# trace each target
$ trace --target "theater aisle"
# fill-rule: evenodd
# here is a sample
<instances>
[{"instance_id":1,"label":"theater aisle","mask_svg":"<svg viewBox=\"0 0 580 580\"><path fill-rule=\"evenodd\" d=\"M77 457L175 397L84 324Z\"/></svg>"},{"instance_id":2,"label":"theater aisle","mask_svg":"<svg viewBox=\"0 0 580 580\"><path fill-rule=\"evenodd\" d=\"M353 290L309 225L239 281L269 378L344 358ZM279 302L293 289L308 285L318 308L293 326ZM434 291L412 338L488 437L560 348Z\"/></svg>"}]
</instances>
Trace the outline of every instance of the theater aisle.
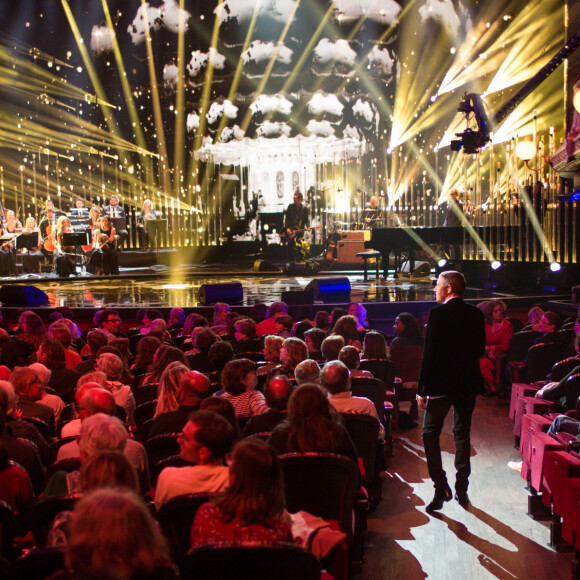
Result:
<instances>
[{"instance_id":1,"label":"theater aisle","mask_svg":"<svg viewBox=\"0 0 580 580\"><path fill-rule=\"evenodd\" d=\"M478 397L472 428L472 472L469 490L471 504L466 511L454 500L446 503L440 512L430 515L425 512L425 506L433 497L433 487L428 475L419 426L410 430L395 432L394 456L389 460L387 473L383 475L383 501L369 517L367 535L365 562L357 579L370 580L393 578L400 580L415 580L424 578L453 580L484 579L570 578L572 552L559 554L548 547L549 537L548 522L536 522L527 516L527 494L522 476L507 467L506 462L520 458L513 444L513 423L508 417L508 401ZM454 447L449 413L441 439L443 462L452 488L454 483L453 453Z\"/></svg>"}]
</instances>

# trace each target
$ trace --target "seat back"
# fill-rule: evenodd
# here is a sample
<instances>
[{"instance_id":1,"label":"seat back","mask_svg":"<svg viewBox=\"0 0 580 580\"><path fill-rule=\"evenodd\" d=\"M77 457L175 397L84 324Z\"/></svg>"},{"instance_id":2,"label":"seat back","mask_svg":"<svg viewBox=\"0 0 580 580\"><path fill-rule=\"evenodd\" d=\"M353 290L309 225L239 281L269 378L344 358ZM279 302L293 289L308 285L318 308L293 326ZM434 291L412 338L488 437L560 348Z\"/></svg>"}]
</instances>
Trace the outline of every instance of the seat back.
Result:
<instances>
[{"instance_id":1,"label":"seat back","mask_svg":"<svg viewBox=\"0 0 580 580\"><path fill-rule=\"evenodd\" d=\"M50 441L55 435L55 428L47 423L43 420L39 418L35 417L27 416L22 416L22 419L35 426L40 433L46 441Z\"/></svg>"},{"instance_id":2,"label":"seat back","mask_svg":"<svg viewBox=\"0 0 580 580\"><path fill-rule=\"evenodd\" d=\"M214 580L232 578L239 580L295 580L299 578L303 580L319 580L321 572L321 567L316 557L309 551L290 543L280 542L259 545L249 543L228 543L212 544L193 549L185 558L180 570L182 578L187 578L193 580Z\"/></svg>"},{"instance_id":3,"label":"seat back","mask_svg":"<svg viewBox=\"0 0 580 580\"><path fill-rule=\"evenodd\" d=\"M569 377L564 384L566 400L566 406L565 410L567 411L576 409L576 403L580 395L580 373L575 373Z\"/></svg>"},{"instance_id":4,"label":"seat back","mask_svg":"<svg viewBox=\"0 0 580 580\"><path fill-rule=\"evenodd\" d=\"M403 383L410 382L418 382L421 367L423 346L395 346L390 347L391 362L393 362L395 375L401 378Z\"/></svg>"},{"instance_id":5,"label":"seat back","mask_svg":"<svg viewBox=\"0 0 580 580\"><path fill-rule=\"evenodd\" d=\"M66 546L59 546L55 547L42 547L30 550L26 555L16 560L12 570L12 576L13 580L44 580L60 570L64 570L64 557L66 550Z\"/></svg>"},{"instance_id":6,"label":"seat back","mask_svg":"<svg viewBox=\"0 0 580 580\"><path fill-rule=\"evenodd\" d=\"M534 345L528 350L527 361L527 369L526 380L531 383L537 381L545 380L547 376L550 372L553 365L564 358L567 348L565 344L552 342L553 343L543 343Z\"/></svg>"},{"instance_id":7,"label":"seat back","mask_svg":"<svg viewBox=\"0 0 580 580\"><path fill-rule=\"evenodd\" d=\"M157 406L157 400L153 400L142 403L135 408L134 414L134 418L137 428L140 428L144 422L154 417Z\"/></svg>"},{"instance_id":8,"label":"seat back","mask_svg":"<svg viewBox=\"0 0 580 580\"><path fill-rule=\"evenodd\" d=\"M365 397L372 401L375 406L380 421L383 423L384 417L384 407L386 388L384 382L377 378L353 378L351 381L351 391L354 396Z\"/></svg>"},{"instance_id":9,"label":"seat back","mask_svg":"<svg viewBox=\"0 0 580 580\"><path fill-rule=\"evenodd\" d=\"M558 361L553 365L548 376L551 381L560 381L569 373L575 368L580 365L580 359L573 357L568 357L568 358Z\"/></svg>"},{"instance_id":10,"label":"seat back","mask_svg":"<svg viewBox=\"0 0 580 580\"><path fill-rule=\"evenodd\" d=\"M513 361L522 361L526 358L528 351L535 339L539 337L541 333L534 331L527 331L515 332L510 339L506 360L510 362Z\"/></svg>"},{"instance_id":11,"label":"seat back","mask_svg":"<svg viewBox=\"0 0 580 580\"><path fill-rule=\"evenodd\" d=\"M147 455L152 483L155 486L158 474L158 464L161 460L175 455L179 455L180 449L178 441L179 433L166 433L154 436L146 440L144 444Z\"/></svg>"},{"instance_id":12,"label":"seat back","mask_svg":"<svg viewBox=\"0 0 580 580\"><path fill-rule=\"evenodd\" d=\"M384 359L362 359L360 362L360 369L370 371L374 377L383 381L386 389L391 391L393 388L394 374L394 366L391 360Z\"/></svg>"},{"instance_id":13,"label":"seat back","mask_svg":"<svg viewBox=\"0 0 580 580\"><path fill-rule=\"evenodd\" d=\"M138 406L144 403L158 399L158 383L152 383L150 384L142 385L133 390L133 393L136 405Z\"/></svg>"},{"instance_id":14,"label":"seat back","mask_svg":"<svg viewBox=\"0 0 580 580\"><path fill-rule=\"evenodd\" d=\"M157 513L157 519L160 525L162 532L168 541L170 546L172 558L176 562L181 562L191 546L190 534L193 521L198 510L201 505L211 500L212 495L205 493L196 493L181 495L173 498L163 505L161 507Z\"/></svg>"},{"instance_id":15,"label":"seat back","mask_svg":"<svg viewBox=\"0 0 580 580\"><path fill-rule=\"evenodd\" d=\"M4 501L0 500L0 553L8 559L12 559L13 553L13 543L15 532L15 519L13 511L10 505Z\"/></svg>"},{"instance_id":16,"label":"seat back","mask_svg":"<svg viewBox=\"0 0 580 580\"><path fill-rule=\"evenodd\" d=\"M337 521L339 527L347 536L348 545L352 547L353 535L353 511L355 503L355 495L360 477L357 465L350 459L340 455L329 453L291 453L280 456L280 462L284 478L286 495L286 506L289 512L307 511L324 519Z\"/></svg>"},{"instance_id":17,"label":"seat back","mask_svg":"<svg viewBox=\"0 0 580 580\"><path fill-rule=\"evenodd\" d=\"M521 320L517 318L513 317L506 317L506 320L511 323L513 333L517 333L523 330L523 324Z\"/></svg>"}]
</instances>

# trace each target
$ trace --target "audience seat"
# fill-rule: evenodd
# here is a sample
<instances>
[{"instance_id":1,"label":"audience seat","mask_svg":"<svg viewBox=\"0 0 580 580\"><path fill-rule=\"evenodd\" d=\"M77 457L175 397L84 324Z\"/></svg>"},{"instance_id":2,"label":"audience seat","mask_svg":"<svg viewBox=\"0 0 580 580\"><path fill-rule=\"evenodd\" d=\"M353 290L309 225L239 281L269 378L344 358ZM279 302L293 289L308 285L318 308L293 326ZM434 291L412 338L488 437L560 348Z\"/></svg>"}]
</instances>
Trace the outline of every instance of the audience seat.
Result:
<instances>
[{"instance_id":1,"label":"audience seat","mask_svg":"<svg viewBox=\"0 0 580 580\"><path fill-rule=\"evenodd\" d=\"M572 477L580 477L580 459L565 451L548 451L545 455L543 471L542 492L542 503L547 507L552 509L553 513L559 516L564 516L562 507L563 491L565 480Z\"/></svg>"},{"instance_id":2,"label":"audience seat","mask_svg":"<svg viewBox=\"0 0 580 580\"><path fill-rule=\"evenodd\" d=\"M563 539L576 550L580 550L580 478L568 478L564 483L563 488L561 508L563 513L561 534Z\"/></svg>"},{"instance_id":3,"label":"audience seat","mask_svg":"<svg viewBox=\"0 0 580 580\"><path fill-rule=\"evenodd\" d=\"M575 368L580 365L580 359L573 357L569 357L562 360L558 361L553 365L549 374L547 378L551 381L555 381L559 382L569 373Z\"/></svg>"},{"instance_id":4,"label":"audience seat","mask_svg":"<svg viewBox=\"0 0 580 580\"><path fill-rule=\"evenodd\" d=\"M137 429L137 437L139 441L144 442L147 438L148 432L144 428L145 423L154 418L155 413L157 406L157 401L156 399L152 401L148 401L137 406L134 412L134 418ZM149 429L151 425L150 422L149 425Z\"/></svg>"},{"instance_id":5,"label":"audience seat","mask_svg":"<svg viewBox=\"0 0 580 580\"><path fill-rule=\"evenodd\" d=\"M567 346L563 343L557 343L545 343L534 345L528 350L526 369L526 381L531 382L545 380L555 363L564 359L567 353Z\"/></svg>"},{"instance_id":6,"label":"audience seat","mask_svg":"<svg viewBox=\"0 0 580 580\"><path fill-rule=\"evenodd\" d=\"M24 556L15 560L12 572L11 580L43 580L64 569L64 557L66 550L66 546L59 546L55 547L42 547L31 550Z\"/></svg>"},{"instance_id":7,"label":"audience seat","mask_svg":"<svg viewBox=\"0 0 580 580\"><path fill-rule=\"evenodd\" d=\"M46 546L49 531L53 521L56 516L63 511L72 511L77 500L81 498L83 494L71 494L68 495L43 499L34 506L32 513L32 531L37 546Z\"/></svg>"},{"instance_id":8,"label":"audience seat","mask_svg":"<svg viewBox=\"0 0 580 580\"><path fill-rule=\"evenodd\" d=\"M522 423L520 443L519 452L522 459L522 464L521 475L524 480L528 481L531 466L532 448L532 434L540 432L547 432L552 423L551 419L542 415L536 414L525 414L521 417Z\"/></svg>"},{"instance_id":9,"label":"audience seat","mask_svg":"<svg viewBox=\"0 0 580 580\"><path fill-rule=\"evenodd\" d=\"M276 543L257 545L253 543L228 543L212 544L193 549L185 558L181 568L181 577L191 580L211 580L233 578L240 580L270 580L274 578L278 580L320 580L321 568L318 560L312 553L291 543L276 542Z\"/></svg>"},{"instance_id":10,"label":"audience seat","mask_svg":"<svg viewBox=\"0 0 580 580\"><path fill-rule=\"evenodd\" d=\"M15 554L14 551L13 543L15 532L15 519L12 507L4 501L0 500L0 554L11 560Z\"/></svg>"},{"instance_id":11,"label":"audience seat","mask_svg":"<svg viewBox=\"0 0 580 580\"><path fill-rule=\"evenodd\" d=\"M136 405L138 406L144 403L158 399L158 383L153 383L140 386L133 390L133 393Z\"/></svg>"},{"instance_id":12,"label":"audience seat","mask_svg":"<svg viewBox=\"0 0 580 580\"><path fill-rule=\"evenodd\" d=\"M178 442L178 437L180 437L180 433L169 433L157 435L146 440L144 444L148 459L151 479L151 483L155 486L159 472L158 467L159 461L175 455L179 455L180 449Z\"/></svg>"},{"instance_id":13,"label":"audience seat","mask_svg":"<svg viewBox=\"0 0 580 580\"><path fill-rule=\"evenodd\" d=\"M190 536L192 524L198 509L204 503L209 502L212 496L206 493L197 493L178 496L171 499L161 507L157 513L157 518L162 532L168 541L170 547L173 560L177 563L181 563L191 546Z\"/></svg>"}]
</instances>

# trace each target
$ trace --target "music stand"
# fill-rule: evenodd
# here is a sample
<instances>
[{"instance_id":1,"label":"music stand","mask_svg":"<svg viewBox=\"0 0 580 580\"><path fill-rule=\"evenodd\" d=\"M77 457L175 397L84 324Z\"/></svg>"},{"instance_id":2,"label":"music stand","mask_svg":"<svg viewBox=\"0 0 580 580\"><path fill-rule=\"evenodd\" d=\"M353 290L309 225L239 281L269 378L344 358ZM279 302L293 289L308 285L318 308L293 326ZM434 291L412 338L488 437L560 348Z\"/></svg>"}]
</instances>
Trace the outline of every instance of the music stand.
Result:
<instances>
[{"instance_id":1,"label":"music stand","mask_svg":"<svg viewBox=\"0 0 580 580\"><path fill-rule=\"evenodd\" d=\"M83 232L63 232L62 237L62 246L75 246L75 271L78 265L82 269L82 263L79 265L78 260L81 256L77 248L81 247L90 243L89 238L89 234L88 230Z\"/></svg>"},{"instance_id":2,"label":"music stand","mask_svg":"<svg viewBox=\"0 0 580 580\"><path fill-rule=\"evenodd\" d=\"M154 246L156 253L158 250L158 246L159 236L162 232L167 230L168 225L168 221L165 217L161 219L149 219L145 220L145 227L149 240L154 242Z\"/></svg>"},{"instance_id":3,"label":"music stand","mask_svg":"<svg viewBox=\"0 0 580 580\"><path fill-rule=\"evenodd\" d=\"M15 242L15 246L17 250L21 250L26 249L30 251L40 246L39 237L39 232L32 232L30 233L25 233L21 234L16 238Z\"/></svg>"}]
</instances>

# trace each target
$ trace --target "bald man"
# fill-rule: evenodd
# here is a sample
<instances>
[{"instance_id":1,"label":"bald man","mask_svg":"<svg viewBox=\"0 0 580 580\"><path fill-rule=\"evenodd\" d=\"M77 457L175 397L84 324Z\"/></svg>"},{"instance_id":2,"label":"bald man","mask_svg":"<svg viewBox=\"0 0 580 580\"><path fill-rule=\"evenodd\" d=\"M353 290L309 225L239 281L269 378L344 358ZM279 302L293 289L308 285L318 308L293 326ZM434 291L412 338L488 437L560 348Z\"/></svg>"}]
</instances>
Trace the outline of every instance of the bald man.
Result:
<instances>
[{"instance_id":1,"label":"bald man","mask_svg":"<svg viewBox=\"0 0 580 580\"><path fill-rule=\"evenodd\" d=\"M162 413L156 416L151 426L149 433L148 438L158 435L168 433L177 433L181 432L186 423L191 412L199 410L202 400L211 395L211 387L210 382L207 376L197 371L188 371L180 379L178 395L179 406L178 410Z\"/></svg>"},{"instance_id":2,"label":"bald man","mask_svg":"<svg viewBox=\"0 0 580 580\"><path fill-rule=\"evenodd\" d=\"M252 434L270 432L280 423L286 419L288 400L293 389L292 385L289 380L285 375L278 375L269 379L265 387L264 393L269 410L261 414L251 417L245 425L243 433L244 437Z\"/></svg>"}]
</instances>

